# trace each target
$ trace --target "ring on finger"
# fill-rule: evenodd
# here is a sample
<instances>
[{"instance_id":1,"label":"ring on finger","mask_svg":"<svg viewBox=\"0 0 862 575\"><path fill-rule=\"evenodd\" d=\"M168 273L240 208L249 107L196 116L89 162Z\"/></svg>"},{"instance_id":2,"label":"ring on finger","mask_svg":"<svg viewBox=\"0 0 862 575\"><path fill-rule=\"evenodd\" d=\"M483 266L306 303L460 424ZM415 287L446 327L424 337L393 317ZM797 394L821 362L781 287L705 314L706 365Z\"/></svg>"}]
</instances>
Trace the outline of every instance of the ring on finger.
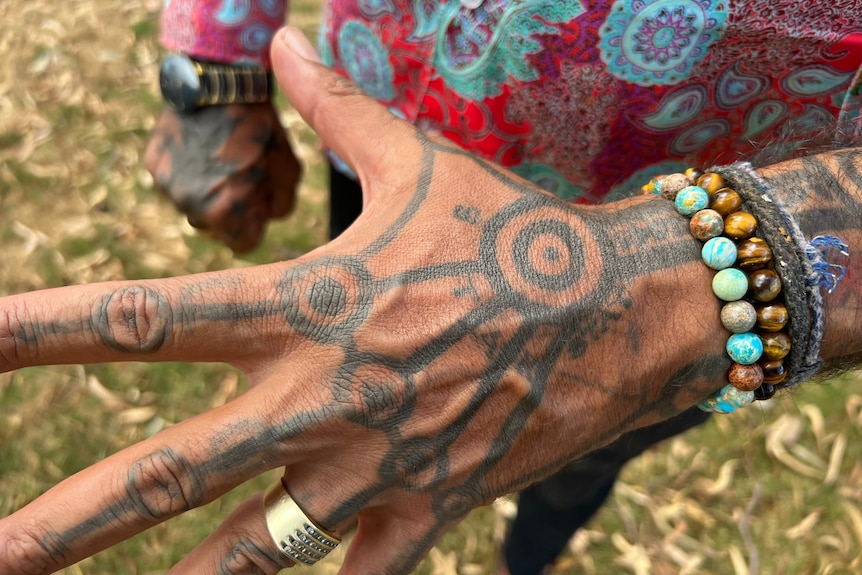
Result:
<instances>
[{"instance_id":1,"label":"ring on finger","mask_svg":"<svg viewBox=\"0 0 862 575\"><path fill-rule=\"evenodd\" d=\"M307 516L288 493L280 478L265 491L264 502L266 523L273 540L281 553L298 563L312 565L327 556L341 541L340 536L322 528Z\"/></svg>"}]
</instances>

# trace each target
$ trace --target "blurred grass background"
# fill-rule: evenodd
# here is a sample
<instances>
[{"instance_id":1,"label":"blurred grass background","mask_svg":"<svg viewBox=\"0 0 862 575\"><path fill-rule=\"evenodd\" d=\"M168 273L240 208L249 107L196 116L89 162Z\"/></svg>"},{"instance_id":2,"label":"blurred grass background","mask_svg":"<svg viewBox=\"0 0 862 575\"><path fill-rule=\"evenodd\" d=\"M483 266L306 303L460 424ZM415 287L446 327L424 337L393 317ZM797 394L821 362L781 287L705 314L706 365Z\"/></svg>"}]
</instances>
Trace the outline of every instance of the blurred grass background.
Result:
<instances>
[{"instance_id":1,"label":"blurred grass background","mask_svg":"<svg viewBox=\"0 0 862 575\"><path fill-rule=\"evenodd\" d=\"M0 183L0 295L100 280L161 277L285 259L307 251L325 240L325 175L314 135L283 101L283 120L306 170L298 208L291 217L272 226L262 247L242 258L192 230L164 199L151 189L151 179L142 166L143 149L160 104L157 88L159 0L71 0L60 4L43 0L1 0L0 13ZM854 372L826 384L810 385L774 401L712 422L645 455L627 469L610 502L572 544L554 574L862 574L862 445L862 380ZM224 402L242 392L245 383L236 371L221 365L111 364L28 369L0 376L0 517L11 513L66 476L169 425ZM189 513L63 571L68 574L160 574L211 531L235 504L264 487L272 477L261 477L204 508ZM417 571L429 575L477 575L493 572L506 520L514 511L514 497L478 511L441 541ZM316 38L320 0L293 0L291 21ZM337 557L310 570L318 574L336 573Z\"/></svg>"}]
</instances>

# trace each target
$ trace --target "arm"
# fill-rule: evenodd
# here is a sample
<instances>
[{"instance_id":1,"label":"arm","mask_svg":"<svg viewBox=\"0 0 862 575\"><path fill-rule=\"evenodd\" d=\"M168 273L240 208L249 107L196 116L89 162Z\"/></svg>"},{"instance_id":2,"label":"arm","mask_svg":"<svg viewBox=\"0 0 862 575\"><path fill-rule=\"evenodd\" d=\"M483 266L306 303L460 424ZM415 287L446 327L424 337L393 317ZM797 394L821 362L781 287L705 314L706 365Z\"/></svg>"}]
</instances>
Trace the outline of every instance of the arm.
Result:
<instances>
[{"instance_id":1,"label":"arm","mask_svg":"<svg viewBox=\"0 0 862 575\"><path fill-rule=\"evenodd\" d=\"M232 403L174 426L79 473L0 522L0 572L47 573L222 494L244 480L275 467L286 466L285 483L307 513L328 529L342 529L358 519L357 531L343 573L406 573L436 538L474 506L524 486L627 431L675 415L720 387L727 365L716 299L709 292L710 273L699 260L699 245L666 200L642 197L603 207L579 208L562 204L506 172L416 131L322 67L299 56L278 40L274 53L276 70L291 101L327 143L358 172L366 194L366 212L342 237L296 261L160 281L98 284L13 296L0 301L0 370L64 362L141 360L228 361L247 371L251 389ZM250 563L268 573L285 564L268 539L259 498L240 506L218 531L175 568L175 573L248 573ZM840 188L853 199L842 233L854 253L860 249L858 189L845 183ZM852 307L861 286L849 276L830 302L829 329L841 329L832 318ZM859 334L830 334L829 357L860 349ZM807 231L817 229L801 205L797 212ZM299 51L311 58L307 43ZM346 110L355 121L342 122Z\"/></svg>"},{"instance_id":2,"label":"arm","mask_svg":"<svg viewBox=\"0 0 862 575\"><path fill-rule=\"evenodd\" d=\"M204 107L192 112L178 113L166 105L158 120L146 151L145 163L156 184L188 218L191 225L209 232L237 252L245 252L257 246L263 236L269 219L286 216L293 207L295 192L301 170L271 102L256 104L239 104ZM273 32L284 23L285 1L225 2L206 0L172 0L162 12L162 42L165 47L203 61L228 64L255 63L270 69L269 46Z\"/></svg>"},{"instance_id":3,"label":"arm","mask_svg":"<svg viewBox=\"0 0 862 575\"><path fill-rule=\"evenodd\" d=\"M826 327L822 353L829 367L844 368L858 365L862 351L862 326L860 320L859 298L862 288L859 270L862 241L862 158L858 149L848 149L823 153L785 162L761 169L760 173L769 183L776 197L782 200L795 216L806 237L828 234L839 236L850 245L850 258L845 262L846 276L838 285L836 291L825 298L826 312Z\"/></svg>"}]
</instances>

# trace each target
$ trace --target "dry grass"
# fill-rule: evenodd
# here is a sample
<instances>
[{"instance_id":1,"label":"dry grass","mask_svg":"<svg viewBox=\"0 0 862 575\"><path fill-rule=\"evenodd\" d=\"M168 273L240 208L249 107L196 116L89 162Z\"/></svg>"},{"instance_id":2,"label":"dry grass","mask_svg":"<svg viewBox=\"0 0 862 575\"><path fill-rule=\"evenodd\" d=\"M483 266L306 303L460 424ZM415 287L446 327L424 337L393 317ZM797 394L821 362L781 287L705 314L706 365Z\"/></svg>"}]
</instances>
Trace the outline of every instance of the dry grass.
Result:
<instances>
[{"instance_id":1,"label":"dry grass","mask_svg":"<svg viewBox=\"0 0 862 575\"><path fill-rule=\"evenodd\" d=\"M308 171L296 214L271 229L264 246L243 260L191 230L167 203L152 191L140 158L159 103L154 85L159 51L155 38L160 1L74 0L58 4L44 0L5 0L0 3L0 53L5 55L0 85L0 294L99 280L167 276L287 258L323 242L324 178L314 136L287 107L283 116ZM642 457L628 468L610 503L571 544L571 552L561 559L555 574L693 574L834 575L862 572L862 466L859 461L862 429L862 380L853 373L828 385L808 386L769 405L721 418ZM118 449L241 393L243 382L235 371L221 366L124 364L30 369L0 376L0 515L8 514L66 476ZM146 574L162 572L209 532L234 505L269 482L261 477L205 508L194 511L64 571L69 574ZM480 509L441 542L419 569L420 573L477 575L492 572L497 548L512 501L502 501L492 508ZM317 13L316 0L294 3L293 20L314 35ZM326 561L314 573L335 573L338 561Z\"/></svg>"}]
</instances>

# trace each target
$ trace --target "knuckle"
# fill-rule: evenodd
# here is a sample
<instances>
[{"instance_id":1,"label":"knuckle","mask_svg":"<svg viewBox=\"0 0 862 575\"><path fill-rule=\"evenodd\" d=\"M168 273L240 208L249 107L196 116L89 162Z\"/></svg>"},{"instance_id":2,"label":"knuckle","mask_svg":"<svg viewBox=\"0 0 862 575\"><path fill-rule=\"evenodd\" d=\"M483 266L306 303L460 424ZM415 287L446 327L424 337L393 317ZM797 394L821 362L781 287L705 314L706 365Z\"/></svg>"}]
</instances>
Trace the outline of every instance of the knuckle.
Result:
<instances>
[{"instance_id":1,"label":"knuckle","mask_svg":"<svg viewBox=\"0 0 862 575\"><path fill-rule=\"evenodd\" d=\"M347 258L321 260L308 265L299 266L288 270L278 285L279 297L287 324L294 330L312 341L320 343L331 343L351 337L364 322L370 312L372 295L372 290L370 273L360 261Z\"/></svg>"},{"instance_id":2,"label":"knuckle","mask_svg":"<svg viewBox=\"0 0 862 575\"><path fill-rule=\"evenodd\" d=\"M324 317L336 316L341 313L346 304L347 295L344 290L342 285L333 278L329 277L323 277L318 280L310 284L307 289L307 299L312 302L316 313Z\"/></svg>"},{"instance_id":3,"label":"knuckle","mask_svg":"<svg viewBox=\"0 0 862 575\"><path fill-rule=\"evenodd\" d=\"M107 346L120 351L143 353L151 353L159 350L168 342L173 324L173 311L164 296L149 288L138 286L132 286L117 290L103 298L94 312L92 320L95 328Z\"/></svg>"},{"instance_id":4,"label":"knuckle","mask_svg":"<svg viewBox=\"0 0 862 575\"><path fill-rule=\"evenodd\" d=\"M23 364L30 350L31 355L37 342L35 337L34 326L26 317L22 317L21 310L12 306L11 309L3 311L0 317L0 359L3 363L0 367L0 372L8 370Z\"/></svg>"},{"instance_id":5,"label":"knuckle","mask_svg":"<svg viewBox=\"0 0 862 575\"><path fill-rule=\"evenodd\" d=\"M156 164L150 172L152 176L155 187L160 190L174 201L177 201L173 198L177 192L177 187L170 173L167 173L159 168L161 167Z\"/></svg>"},{"instance_id":6,"label":"knuckle","mask_svg":"<svg viewBox=\"0 0 862 575\"><path fill-rule=\"evenodd\" d=\"M222 181L207 188L201 188L188 193L176 201L177 206L187 217L191 225L199 229L217 229L225 226L230 219L241 220L243 212L247 209L245 198L234 197L233 191L229 181Z\"/></svg>"},{"instance_id":7,"label":"knuckle","mask_svg":"<svg viewBox=\"0 0 862 575\"><path fill-rule=\"evenodd\" d=\"M355 96L364 95L363 91L353 82L342 76L339 75L330 77L328 84L326 87L326 92L332 96L340 98L351 96Z\"/></svg>"},{"instance_id":8,"label":"knuckle","mask_svg":"<svg viewBox=\"0 0 862 575\"><path fill-rule=\"evenodd\" d=\"M325 96L317 100L311 113L312 125L319 125L325 116L337 110L341 113L347 113L345 107L349 108L353 106L353 100L357 103L363 102L368 99L362 90L353 82L343 77L335 75L336 76L328 76L324 83L322 92Z\"/></svg>"},{"instance_id":9,"label":"knuckle","mask_svg":"<svg viewBox=\"0 0 862 575\"><path fill-rule=\"evenodd\" d=\"M51 544L51 537L47 535L40 535L42 531L31 526L18 526L15 531L0 533L0 573L14 573L18 575L40 575L54 572L60 565L58 559L62 554L63 548L60 544Z\"/></svg>"},{"instance_id":10,"label":"knuckle","mask_svg":"<svg viewBox=\"0 0 862 575\"><path fill-rule=\"evenodd\" d=\"M446 521L456 521L465 517L471 510L480 505L488 499L483 492L482 488L476 485L461 485L455 489L441 495L438 502L440 511L439 516Z\"/></svg>"},{"instance_id":11,"label":"knuckle","mask_svg":"<svg viewBox=\"0 0 862 575\"><path fill-rule=\"evenodd\" d=\"M190 463L172 449L167 448L152 453L136 462L130 469L126 482L127 500L125 504L127 512L151 520L162 520L201 505L203 498L203 480Z\"/></svg>"},{"instance_id":12,"label":"knuckle","mask_svg":"<svg viewBox=\"0 0 862 575\"><path fill-rule=\"evenodd\" d=\"M218 573L238 573L258 575L274 575L284 568L290 567L294 564L279 554L248 540L243 540L234 543L223 558Z\"/></svg>"},{"instance_id":13,"label":"knuckle","mask_svg":"<svg viewBox=\"0 0 862 575\"><path fill-rule=\"evenodd\" d=\"M220 190L214 192L209 194L201 194L196 190L192 190L178 186L174 186L171 195L171 199L179 210L188 217L190 223L196 227L201 227L205 225L208 218L212 217L213 210L212 206L217 203L216 201L220 194Z\"/></svg>"}]
</instances>

